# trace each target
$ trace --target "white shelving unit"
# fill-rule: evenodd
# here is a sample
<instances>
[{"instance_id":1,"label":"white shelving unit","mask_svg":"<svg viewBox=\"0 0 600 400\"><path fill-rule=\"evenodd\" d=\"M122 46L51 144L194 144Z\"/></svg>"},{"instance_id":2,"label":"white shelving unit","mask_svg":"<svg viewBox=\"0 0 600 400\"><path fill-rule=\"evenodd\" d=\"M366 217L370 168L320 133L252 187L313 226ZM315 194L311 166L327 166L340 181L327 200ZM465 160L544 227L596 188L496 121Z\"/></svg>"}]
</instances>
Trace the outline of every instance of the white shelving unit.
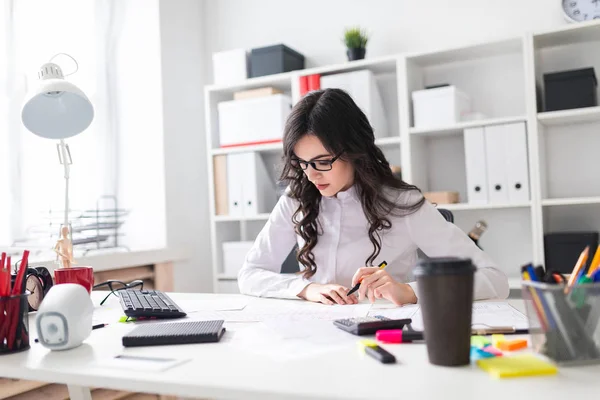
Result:
<instances>
[{"instance_id":1,"label":"white shelving unit","mask_svg":"<svg viewBox=\"0 0 600 400\"><path fill-rule=\"evenodd\" d=\"M414 135L425 136L430 137L443 136L462 135L465 129L478 127L507 124L517 122L524 122L526 119L525 115L522 116L510 117L495 118L471 121L461 122L453 125L430 128L409 128L409 134Z\"/></svg>"},{"instance_id":2,"label":"white shelving unit","mask_svg":"<svg viewBox=\"0 0 600 400\"><path fill-rule=\"evenodd\" d=\"M236 277L223 274L221 242L232 240L253 240L268 218L268 214L245 217L215 216L213 157L241 152L258 152L269 166L275 167L281 159L282 143L222 149L215 145L218 141L217 104L221 101L231 100L235 91L270 86L276 87L290 95L294 104L299 98L298 77L315 74L327 75L366 69L374 72L388 118L390 136L376 140L392 164L401 166L404 180L417 185L424 191L451 190L460 192L461 203L438 205L454 212L456 224L465 231L471 228L478 219L485 219L490 227L481 240L481 245L513 281L518 278L519 266L527 262L544 263L544 233L558 230L600 230L600 180L593 168L600 143L600 107L549 112L538 109L538 88L543 87L543 73L593 66L600 72L600 22L589 22L498 41L430 52L405 54L320 67L251 79L233 85L213 85L205 88L206 138L210 156L207 164L211 216L212 266L216 292L237 291ZM463 131L467 128L502 124L520 122L526 123L531 196L528 202L500 204L466 204L466 180ZM413 126L411 93L430 85L442 83L454 84L469 95L476 110L486 115L486 119L424 129ZM278 176L273 168L273 181Z\"/></svg>"}]
</instances>

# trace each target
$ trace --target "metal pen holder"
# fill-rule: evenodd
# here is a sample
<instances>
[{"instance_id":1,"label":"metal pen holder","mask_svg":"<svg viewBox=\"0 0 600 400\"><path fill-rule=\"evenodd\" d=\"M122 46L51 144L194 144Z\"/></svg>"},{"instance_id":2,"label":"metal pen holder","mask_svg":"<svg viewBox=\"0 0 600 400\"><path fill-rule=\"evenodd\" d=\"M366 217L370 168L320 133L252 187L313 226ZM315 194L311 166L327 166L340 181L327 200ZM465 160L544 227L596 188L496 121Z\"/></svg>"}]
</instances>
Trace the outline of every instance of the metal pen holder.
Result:
<instances>
[{"instance_id":1,"label":"metal pen holder","mask_svg":"<svg viewBox=\"0 0 600 400\"><path fill-rule=\"evenodd\" d=\"M568 365L595 364L600 362L600 283L594 283L577 285L567 289L564 284L549 284L537 282L522 281L522 292L530 327L533 350L546 356L559 364Z\"/></svg>"},{"instance_id":2,"label":"metal pen holder","mask_svg":"<svg viewBox=\"0 0 600 400\"><path fill-rule=\"evenodd\" d=\"M0 355L8 354L30 349L29 335L28 304L27 298L29 291L25 294L5 297L0 297Z\"/></svg>"}]
</instances>

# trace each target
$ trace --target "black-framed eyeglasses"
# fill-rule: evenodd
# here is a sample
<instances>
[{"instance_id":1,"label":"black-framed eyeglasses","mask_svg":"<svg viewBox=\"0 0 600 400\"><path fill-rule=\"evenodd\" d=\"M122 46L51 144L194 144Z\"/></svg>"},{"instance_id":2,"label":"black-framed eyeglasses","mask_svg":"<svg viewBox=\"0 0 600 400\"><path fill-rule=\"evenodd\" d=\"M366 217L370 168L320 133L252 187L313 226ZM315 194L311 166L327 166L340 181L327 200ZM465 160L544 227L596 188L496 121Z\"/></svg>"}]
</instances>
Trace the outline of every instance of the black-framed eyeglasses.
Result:
<instances>
[{"instance_id":1,"label":"black-framed eyeglasses","mask_svg":"<svg viewBox=\"0 0 600 400\"><path fill-rule=\"evenodd\" d=\"M295 168L301 168L302 170L306 170L310 164L314 170L323 172L325 171L329 171L333 168L333 163L343 154L341 153L331 159L317 160L306 161L296 158L291 159L291 165Z\"/></svg>"},{"instance_id":2,"label":"black-framed eyeglasses","mask_svg":"<svg viewBox=\"0 0 600 400\"><path fill-rule=\"evenodd\" d=\"M134 288L139 287L139 290L143 290L143 280L135 280L131 282L127 283L121 281L115 280L110 280L103 282L93 286L93 289L97 289L106 286L108 287L110 291L104 299L100 303L101 307L108 298L109 298L112 293L116 296L116 292L120 290Z\"/></svg>"}]
</instances>

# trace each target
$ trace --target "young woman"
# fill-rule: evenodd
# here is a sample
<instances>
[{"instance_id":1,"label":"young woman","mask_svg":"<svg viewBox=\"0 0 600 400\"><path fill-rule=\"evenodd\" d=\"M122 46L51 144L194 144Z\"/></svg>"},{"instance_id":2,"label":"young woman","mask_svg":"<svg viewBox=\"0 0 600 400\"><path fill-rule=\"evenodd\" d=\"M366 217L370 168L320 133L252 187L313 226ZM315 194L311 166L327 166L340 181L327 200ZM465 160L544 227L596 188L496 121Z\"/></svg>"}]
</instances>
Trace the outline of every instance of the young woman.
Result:
<instances>
[{"instance_id":1,"label":"young woman","mask_svg":"<svg viewBox=\"0 0 600 400\"><path fill-rule=\"evenodd\" d=\"M281 197L252 247L238 276L240 291L245 294L265 297L298 298L329 304L354 304L358 301L355 295L347 296L348 290L363 278L358 294L360 299L386 298L398 305L417 302L416 282L408 282L417 260L417 248L429 256L456 256L470 258L476 266L474 299L507 298L509 289L507 278L464 232L444 219L437 209L424 199L419 189L395 177L381 150L376 146L372 127L364 114L347 93L336 88L309 93L295 105L286 123L283 146L285 165L281 177L290 183L286 193ZM297 242L299 248L297 259L302 268L299 274L280 274L282 263ZM386 269L371 268L384 260L389 263Z\"/></svg>"}]
</instances>

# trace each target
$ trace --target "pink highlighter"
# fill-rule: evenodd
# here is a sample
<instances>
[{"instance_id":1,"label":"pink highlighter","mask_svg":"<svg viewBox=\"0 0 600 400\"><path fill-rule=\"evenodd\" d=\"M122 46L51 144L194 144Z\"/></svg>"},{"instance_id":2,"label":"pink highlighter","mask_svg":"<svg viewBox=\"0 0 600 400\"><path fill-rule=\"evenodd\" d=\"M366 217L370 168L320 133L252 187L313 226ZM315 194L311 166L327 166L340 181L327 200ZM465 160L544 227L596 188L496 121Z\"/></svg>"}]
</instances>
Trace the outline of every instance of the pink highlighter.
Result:
<instances>
[{"instance_id":1,"label":"pink highlighter","mask_svg":"<svg viewBox=\"0 0 600 400\"><path fill-rule=\"evenodd\" d=\"M376 333L376 339L384 343L403 343L415 341L420 340L424 340L423 332L406 330L395 329L393 330L378 330Z\"/></svg>"}]
</instances>

